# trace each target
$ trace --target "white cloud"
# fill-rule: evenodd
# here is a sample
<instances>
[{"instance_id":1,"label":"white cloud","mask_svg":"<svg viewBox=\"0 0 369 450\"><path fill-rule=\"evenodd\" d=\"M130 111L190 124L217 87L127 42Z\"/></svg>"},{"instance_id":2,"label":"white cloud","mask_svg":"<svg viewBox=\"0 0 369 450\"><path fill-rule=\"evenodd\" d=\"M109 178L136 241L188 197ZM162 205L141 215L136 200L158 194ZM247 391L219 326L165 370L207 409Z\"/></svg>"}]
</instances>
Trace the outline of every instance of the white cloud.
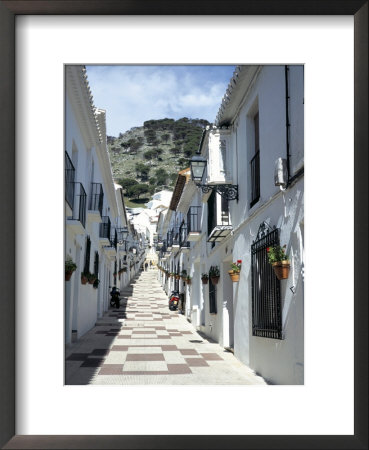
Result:
<instances>
[{"instance_id":1,"label":"white cloud","mask_svg":"<svg viewBox=\"0 0 369 450\"><path fill-rule=\"evenodd\" d=\"M210 77L206 69L202 70L183 67L151 66L95 66L87 68L88 77L96 106L107 110L107 134L116 136L134 126L141 126L145 120L168 117L177 119L181 117L202 118L213 121L217 112L232 72L232 67L225 76L223 67L222 80L214 80L214 66Z\"/></svg>"}]
</instances>

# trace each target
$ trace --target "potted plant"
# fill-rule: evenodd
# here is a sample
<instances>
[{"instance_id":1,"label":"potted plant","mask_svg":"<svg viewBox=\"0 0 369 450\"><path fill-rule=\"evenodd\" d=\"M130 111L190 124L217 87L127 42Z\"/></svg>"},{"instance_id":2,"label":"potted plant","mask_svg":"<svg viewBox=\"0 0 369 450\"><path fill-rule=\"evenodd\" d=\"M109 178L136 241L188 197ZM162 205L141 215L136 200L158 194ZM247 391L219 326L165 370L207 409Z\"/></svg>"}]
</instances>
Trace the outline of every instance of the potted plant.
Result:
<instances>
[{"instance_id":1,"label":"potted plant","mask_svg":"<svg viewBox=\"0 0 369 450\"><path fill-rule=\"evenodd\" d=\"M174 275L176 280L179 280L180 279L180 275L176 273L175 275Z\"/></svg>"},{"instance_id":2,"label":"potted plant","mask_svg":"<svg viewBox=\"0 0 369 450\"><path fill-rule=\"evenodd\" d=\"M69 281L74 271L76 270L77 266L73 261L71 257L68 256L65 261L65 281Z\"/></svg>"},{"instance_id":3,"label":"potted plant","mask_svg":"<svg viewBox=\"0 0 369 450\"><path fill-rule=\"evenodd\" d=\"M209 270L209 276L212 282L212 284L218 284L219 278L220 278L220 274L219 267L217 266L211 266Z\"/></svg>"},{"instance_id":4,"label":"potted plant","mask_svg":"<svg viewBox=\"0 0 369 450\"><path fill-rule=\"evenodd\" d=\"M97 289L100 282L100 280L96 278L93 284L93 288Z\"/></svg>"},{"instance_id":5,"label":"potted plant","mask_svg":"<svg viewBox=\"0 0 369 450\"><path fill-rule=\"evenodd\" d=\"M191 284L191 278L188 274L186 278L186 284L189 285Z\"/></svg>"},{"instance_id":6,"label":"potted plant","mask_svg":"<svg viewBox=\"0 0 369 450\"><path fill-rule=\"evenodd\" d=\"M231 278L232 282L238 282L240 277L240 272L242 264L242 260L237 260L236 262L232 262L231 265L231 270L229 271L228 272Z\"/></svg>"},{"instance_id":7,"label":"potted plant","mask_svg":"<svg viewBox=\"0 0 369 450\"><path fill-rule=\"evenodd\" d=\"M89 277L89 272L82 272L81 275L81 284L85 285L85 283L86 285Z\"/></svg>"},{"instance_id":8,"label":"potted plant","mask_svg":"<svg viewBox=\"0 0 369 450\"><path fill-rule=\"evenodd\" d=\"M97 276L93 273L89 273L88 276L88 282L89 284L93 284L97 278Z\"/></svg>"},{"instance_id":9,"label":"potted plant","mask_svg":"<svg viewBox=\"0 0 369 450\"><path fill-rule=\"evenodd\" d=\"M287 279L289 275L290 266L290 262L287 257L286 252L285 254L286 245L282 246L278 245L276 246L267 248L267 253L269 262L272 266L276 275L279 280Z\"/></svg>"},{"instance_id":10,"label":"potted plant","mask_svg":"<svg viewBox=\"0 0 369 450\"><path fill-rule=\"evenodd\" d=\"M201 276L202 283L204 284L208 284L209 275L207 273L203 273Z\"/></svg>"}]
</instances>

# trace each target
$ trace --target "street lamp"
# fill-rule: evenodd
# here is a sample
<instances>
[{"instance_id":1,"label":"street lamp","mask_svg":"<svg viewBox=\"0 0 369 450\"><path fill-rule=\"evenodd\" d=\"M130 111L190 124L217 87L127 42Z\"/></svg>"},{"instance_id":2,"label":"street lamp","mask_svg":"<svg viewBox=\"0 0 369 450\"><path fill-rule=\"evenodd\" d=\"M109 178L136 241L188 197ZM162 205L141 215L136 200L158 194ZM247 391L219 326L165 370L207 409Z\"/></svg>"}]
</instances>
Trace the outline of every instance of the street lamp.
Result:
<instances>
[{"instance_id":1,"label":"street lamp","mask_svg":"<svg viewBox=\"0 0 369 450\"><path fill-rule=\"evenodd\" d=\"M205 170L207 164L207 160L200 155L196 154L191 158L190 163L192 180L197 184L197 183L201 183Z\"/></svg>"},{"instance_id":2,"label":"street lamp","mask_svg":"<svg viewBox=\"0 0 369 450\"><path fill-rule=\"evenodd\" d=\"M211 185L201 184L202 179L204 175L207 163L207 160L198 153L190 159L191 176L197 187L201 188L203 193L207 193L214 190L227 200L238 200L238 185L224 184L217 184Z\"/></svg>"},{"instance_id":3,"label":"street lamp","mask_svg":"<svg viewBox=\"0 0 369 450\"><path fill-rule=\"evenodd\" d=\"M120 244L123 244L126 239L128 236L129 232L127 227L125 227L117 229L118 239Z\"/></svg>"}]
</instances>

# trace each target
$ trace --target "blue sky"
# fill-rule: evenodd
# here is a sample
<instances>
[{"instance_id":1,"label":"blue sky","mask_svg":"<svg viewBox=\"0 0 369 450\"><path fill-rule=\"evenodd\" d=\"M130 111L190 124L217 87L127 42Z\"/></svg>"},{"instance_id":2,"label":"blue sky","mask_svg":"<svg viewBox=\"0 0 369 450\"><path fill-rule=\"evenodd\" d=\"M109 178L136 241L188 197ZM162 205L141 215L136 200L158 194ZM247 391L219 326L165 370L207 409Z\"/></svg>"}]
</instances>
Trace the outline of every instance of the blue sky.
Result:
<instances>
[{"instance_id":1,"label":"blue sky","mask_svg":"<svg viewBox=\"0 0 369 450\"><path fill-rule=\"evenodd\" d=\"M183 117L207 119L210 123L214 121L222 99L236 66L225 65L221 66L119 66L86 66L88 78L94 101L95 107L107 110L107 135L118 136L119 132L124 132L135 126L141 126L145 120L154 119L161 119L166 117L176 119Z\"/></svg>"}]
</instances>

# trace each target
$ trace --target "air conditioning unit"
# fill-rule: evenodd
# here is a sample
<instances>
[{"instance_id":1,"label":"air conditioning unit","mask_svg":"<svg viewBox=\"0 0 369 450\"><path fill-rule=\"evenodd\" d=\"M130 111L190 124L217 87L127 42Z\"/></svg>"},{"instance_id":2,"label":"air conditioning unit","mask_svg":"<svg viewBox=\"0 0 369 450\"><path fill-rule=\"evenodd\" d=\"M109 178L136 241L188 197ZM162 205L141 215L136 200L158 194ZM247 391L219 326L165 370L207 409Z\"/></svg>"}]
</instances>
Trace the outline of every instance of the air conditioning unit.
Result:
<instances>
[{"instance_id":1,"label":"air conditioning unit","mask_svg":"<svg viewBox=\"0 0 369 450\"><path fill-rule=\"evenodd\" d=\"M274 176L275 180L275 186L280 186L283 188L287 187L288 177L287 164L286 159L280 158L278 158L275 163L275 172Z\"/></svg>"}]
</instances>

